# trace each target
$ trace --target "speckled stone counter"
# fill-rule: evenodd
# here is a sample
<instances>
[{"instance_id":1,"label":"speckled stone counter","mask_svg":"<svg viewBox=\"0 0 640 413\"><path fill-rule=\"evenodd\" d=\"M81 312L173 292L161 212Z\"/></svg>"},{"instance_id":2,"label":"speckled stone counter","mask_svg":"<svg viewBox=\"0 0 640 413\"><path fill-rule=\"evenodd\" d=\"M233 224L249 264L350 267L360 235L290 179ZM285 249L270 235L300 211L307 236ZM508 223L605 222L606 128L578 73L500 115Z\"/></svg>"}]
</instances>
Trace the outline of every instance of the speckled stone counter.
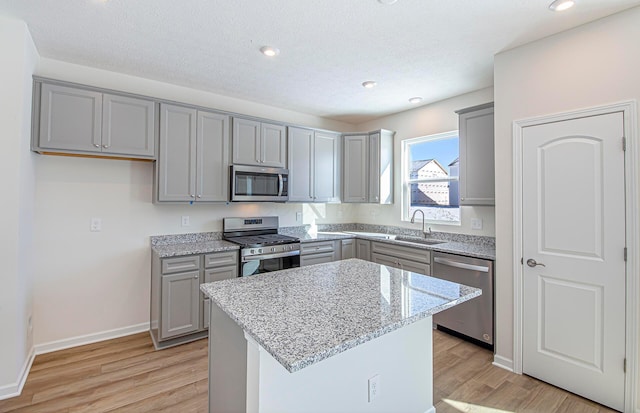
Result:
<instances>
[{"instance_id":1,"label":"speckled stone counter","mask_svg":"<svg viewBox=\"0 0 640 413\"><path fill-rule=\"evenodd\" d=\"M201 285L201 290L253 339L290 372L297 371L425 318L445 309L480 295L481 290L357 259L341 261L222 281Z\"/></svg>"},{"instance_id":2,"label":"speckled stone counter","mask_svg":"<svg viewBox=\"0 0 640 413\"><path fill-rule=\"evenodd\" d=\"M240 249L238 245L221 239L222 232L205 232L203 233L192 233L155 236L150 237L152 251L161 258L218 252Z\"/></svg>"}]
</instances>

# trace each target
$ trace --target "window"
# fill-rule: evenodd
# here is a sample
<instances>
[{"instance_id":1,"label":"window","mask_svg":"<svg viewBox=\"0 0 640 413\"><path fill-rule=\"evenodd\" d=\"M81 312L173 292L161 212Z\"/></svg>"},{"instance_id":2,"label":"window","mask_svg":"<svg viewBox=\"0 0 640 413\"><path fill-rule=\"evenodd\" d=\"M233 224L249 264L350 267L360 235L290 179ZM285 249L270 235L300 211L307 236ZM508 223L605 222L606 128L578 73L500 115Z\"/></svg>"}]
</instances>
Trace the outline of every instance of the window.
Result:
<instances>
[{"instance_id":1,"label":"window","mask_svg":"<svg viewBox=\"0 0 640 413\"><path fill-rule=\"evenodd\" d=\"M416 210L422 210L425 216L425 220L445 224L460 224L460 215L458 181L459 153L459 140L457 131L404 140L402 144L402 185L403 197L402 202L403 220L409 220Z\"/></svg>"}]
</instances>

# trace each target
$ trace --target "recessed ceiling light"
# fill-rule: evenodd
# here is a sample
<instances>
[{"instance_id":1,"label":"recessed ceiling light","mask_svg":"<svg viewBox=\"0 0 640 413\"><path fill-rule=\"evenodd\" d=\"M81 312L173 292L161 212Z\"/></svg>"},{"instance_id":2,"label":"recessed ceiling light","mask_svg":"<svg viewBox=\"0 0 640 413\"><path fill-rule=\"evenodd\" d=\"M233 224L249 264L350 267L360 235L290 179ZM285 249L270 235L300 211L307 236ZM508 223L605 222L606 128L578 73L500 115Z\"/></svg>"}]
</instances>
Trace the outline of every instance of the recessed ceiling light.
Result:
<instances>
[{"instance_id":1,"label":"recessed ceiling light","mask_svg":"<svg viewBox=\"0 0 640 413\"><path fill-rule=\"evenodd\" d=\"M260 48L260 51L266 56L271 57L279 55L280 51L279 49L274 47L268 46L264 46Z\"/></svg>"},{"instance_id":2,"label":"recessed ceiling light","mask_svg":"<svg viewBox=\"0 0 640 413\"><path fill-rule=\"evenodd\" d=\"M397 2L397 0L378 0L379 3L389 5L393 4Z\"/></svg>"},{"instance_id":3,"label":"recessed ceiling light","mask_svg":"<svg viewBox=\"0 0 640 413\"><path fill-rule=\"evenodd\" d=\"M568 9L572 7L576 4L576 0L555 0L549 5L549 9L553 11L563 11Z\"/></svg>"},{"instance_id":4,"label":"recessed ceiling light","mask_svg":"<svg viewBox=\"0 0 640 413\"><path fill-rule=\"evenodd\" d=\"M362 86L365 88L370 89L376 86L378 84L374 81L366 81L362 83Z\"/></svg>"},{"instance_id":5,"label":"recessed ceiling light","mask_svg":"<svg viewBox=\"0 0 640 413\"><path fill-rule=\"evenodd\" d=\"M413 97L409 99L409 101L410 103L415 104L422 102L423 98L421 97Z\"/></svg>"}]
</instances>

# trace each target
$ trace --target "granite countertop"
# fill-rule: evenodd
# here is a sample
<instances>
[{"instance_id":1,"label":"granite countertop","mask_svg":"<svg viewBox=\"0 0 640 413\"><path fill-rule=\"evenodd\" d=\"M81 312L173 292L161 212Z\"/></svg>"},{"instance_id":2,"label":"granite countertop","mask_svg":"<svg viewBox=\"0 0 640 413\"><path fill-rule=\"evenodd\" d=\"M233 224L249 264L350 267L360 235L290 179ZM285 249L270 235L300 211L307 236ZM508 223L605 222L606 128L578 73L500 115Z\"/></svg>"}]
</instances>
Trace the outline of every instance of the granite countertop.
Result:
<instances>
[{"instance_id":1,"label":"granite countertop","mask_svg":"<svg viewBox=\"0 0 640 413\"><path fill-rule=\"evenodd\" d=\"M496 255L495 250L495 244L489 243L462 241L439 239L440 243L436 244L420 244L420 237L415 237L403 236L403 240L387 239L377 236L369 236L364 233L353 234L342 232L319 232L316 234L306 234L299 237L302 243L326 240L336 240L348 238L357 238L398 245L402 245L420 249L443 252L484 259L495 260ZM413 237L417 242L409 242L404 240L411 240Z\"/></svg>"},{"instance_id":2,"label":"granite countertop","mask_svg":"<svg viewBox=\"0 0 640 413\"><path fill-rule=\"evenodd\" d=\"M221 281L201 285L201 290L208 296L248 334L289 371L294 372L455 305L480 295L482 290L357 259L340 261Z\"/></svg>"},{"instance_id":3,"label":"granite countertop","mask_svg":"<svg viewBox=\"0 0 640 413\"><path fill-rule=\"evenodd\" d=\"M152 245L152 249L160 258L164 258L197 254L202 254L233 250L238 250L239 246L230 242L222 240L206 240L208 241L185 242L181 242L170 244L156 245Z\"/></svg>"}]
</instances>

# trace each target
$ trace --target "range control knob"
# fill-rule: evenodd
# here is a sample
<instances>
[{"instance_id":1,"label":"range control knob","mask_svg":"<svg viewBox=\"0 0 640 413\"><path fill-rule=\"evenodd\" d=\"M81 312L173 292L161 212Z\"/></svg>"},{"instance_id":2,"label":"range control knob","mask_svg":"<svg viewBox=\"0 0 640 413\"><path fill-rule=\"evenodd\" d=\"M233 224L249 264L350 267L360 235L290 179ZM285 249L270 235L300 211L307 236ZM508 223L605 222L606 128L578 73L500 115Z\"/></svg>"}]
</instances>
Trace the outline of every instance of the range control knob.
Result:
<instances>
[{"instance_id":1,"label":"range control knob","mask_svg":"<svg viewBox=\"0 0 640 413\"><path fill-rule=\"evenodd\" d=\"M276 250L275 246L274 248L273 246L271 249L272 252L275 252Z\"/></svg>"},{"instance_id":2,"label":"range control knob","mask_svg":"<svg viewBox=\"0 0 640 413\"><path fill-rule=\"evenodd\" d=\"M253 249L251 249L250 252L251 254L255 254L255 250Z\"/></svg>"},{"instance_id":3,"label":"range control knob","mask_svg":"<svg viewBox=\"0 0 640 413\"><path fill-rule=\"evenodd\" d=\"M263 253L263 249L258 249L258 253L262 254Z\"/></svg>"}]
</instances>

